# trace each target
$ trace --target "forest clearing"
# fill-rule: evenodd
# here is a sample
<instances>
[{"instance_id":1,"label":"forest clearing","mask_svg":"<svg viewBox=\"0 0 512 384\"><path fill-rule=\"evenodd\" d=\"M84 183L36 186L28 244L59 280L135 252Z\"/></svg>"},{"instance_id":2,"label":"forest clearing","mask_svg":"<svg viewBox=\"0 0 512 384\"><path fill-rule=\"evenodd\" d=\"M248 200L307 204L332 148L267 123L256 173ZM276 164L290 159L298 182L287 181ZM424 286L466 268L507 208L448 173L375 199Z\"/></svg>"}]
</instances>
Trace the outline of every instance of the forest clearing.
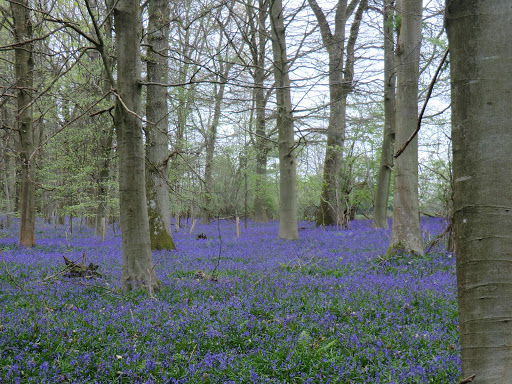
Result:
<instances>
[{"instance_id":1,"label":"forest clearing","mask_svg":"<svg viewBox=\"0 0 512 384\"><path fill-rule=\"evenodd\" d=\"M460 359L454 258L438 245L423 256L400 255L385 256L391 230L373 230L368 220L352 221L350 229L318 228L309 222L299 222L301 239L291 242L277 238L277 223L257 224L250 221L238 239L234 220L197 226L191 235L190 227L173 234L178 251L154 251L155 270L162 284L152 297L140 290L125 292L117 290L121 272L121 241L118 231L101 244L89 228L80 229L77 220L74 232L69 234L69 226L39 225L38 244L30 249L16 245L16 228L2 231L2 272L0 276L0 383L365 383L457 383L460 375ZM87 261L99 265L100 278L91 279L67 277L63 256L81 263L85 251ZM422 233L425 244L432 242L446 227L444 219L422 219Z\"/></svg>"}]
</instances>

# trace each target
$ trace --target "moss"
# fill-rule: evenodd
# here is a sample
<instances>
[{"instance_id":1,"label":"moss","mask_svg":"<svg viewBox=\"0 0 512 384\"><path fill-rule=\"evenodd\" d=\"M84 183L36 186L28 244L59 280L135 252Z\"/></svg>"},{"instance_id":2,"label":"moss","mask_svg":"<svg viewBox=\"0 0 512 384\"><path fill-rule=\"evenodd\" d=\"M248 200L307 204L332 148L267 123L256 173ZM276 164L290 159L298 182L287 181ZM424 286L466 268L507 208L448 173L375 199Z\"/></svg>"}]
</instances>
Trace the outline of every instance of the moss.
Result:
<instances>
[{"instance_id":1,"label":"moss","mask_svg":"<svg viewBox=\"0 0 512 384\"><path fill-rule=\"evenodd\" d=\"M177 249L171 235L166 232L164 228L160 228L160 230L156 230L156 228L150 228L151 246L152 250L170 250Z\"/></svg>"},{"instance_id":2,"label":"moss","mask_svg":"<svg viewBox=\"0 0 512 384\"><path fill-rule=\"evenodd\" d=\"M172 250L177 249L170 233L167 232L155 207L148 205L148 210L150 230L150 234L151 250Z\"/></svg>"}]
</instances>

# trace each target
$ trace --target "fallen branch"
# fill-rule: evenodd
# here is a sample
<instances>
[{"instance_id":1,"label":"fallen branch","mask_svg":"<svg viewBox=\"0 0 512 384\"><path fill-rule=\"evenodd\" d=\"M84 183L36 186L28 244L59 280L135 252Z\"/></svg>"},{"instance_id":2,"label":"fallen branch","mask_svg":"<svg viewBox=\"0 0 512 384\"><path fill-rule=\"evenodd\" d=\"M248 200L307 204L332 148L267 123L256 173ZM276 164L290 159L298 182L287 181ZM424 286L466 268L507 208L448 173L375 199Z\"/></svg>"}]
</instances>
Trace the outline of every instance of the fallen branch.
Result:
<instances>
[{"instance_id":1,"label":"fallen branch","mask_svg":"<svg viewBox=\"0 0 512 384\"><path fill-rule=\"evenodd\" d=\"M85 250L82 257L83 258L82 263L78 263L74 261L70 260L65 256L63 256L64 261L66 265L67 273L63 276L68 277L80 277L89 278L102 277L97 271L100 265L96 265L91 262L87 266L86 263Z\"/></svg>"},{"instance_id":2,"label":"fallen branch","mask_svg":"<svg viewBox=\"0 0 512 384\"><path fill-rule=\"evenodd\" d=\"M207 274L200 270L195 273L194 278L198 280L207 280L215 282L219 281L218 280L216 276L217 275L211 275Z\"/></svg>"}]
</instances>

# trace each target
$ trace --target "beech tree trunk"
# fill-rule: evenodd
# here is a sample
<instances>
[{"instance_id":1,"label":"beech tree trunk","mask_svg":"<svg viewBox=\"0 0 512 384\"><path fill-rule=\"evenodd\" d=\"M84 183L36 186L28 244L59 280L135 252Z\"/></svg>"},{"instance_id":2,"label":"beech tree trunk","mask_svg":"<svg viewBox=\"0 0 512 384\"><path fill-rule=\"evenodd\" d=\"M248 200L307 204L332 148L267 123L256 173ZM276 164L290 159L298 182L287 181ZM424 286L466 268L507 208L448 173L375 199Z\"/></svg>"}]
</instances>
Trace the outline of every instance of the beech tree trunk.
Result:
<instances>
[{"instance_id":1,"label":"beech tree trunk","mask_svg":"<svg viewBox=\"0 0 512 384\"><path fill-rule=\"evenodd\" d=\"M268 218L266 197L267 177L267 157L270 149L266 134L265 110L267 102L264 85L265 77L265 50L268 39L267 30L265 25L268 13L268 1L260 0L258 2L257 26L251 23L252 31L252 40L250 48L251 50L255 68L253 73L254 87L255 114L256 116L255 123L256 173L256 177L254 181L254 199L253 206L255 222L267 222Z\"/></svg>"},{"instance_id":2,"label":"beech tree trunk","mask_svg":"<svg viewBox=\"0 0 512 384\"><path fill-rule=\"evenodd\" d=\"M395 128L395 90L396 80L394 46L394 30L393 26L394 22L393 0L384 0L383 11L384 53L384 126L382 149L377 183L372 224L373 228L381 228L386 229L389 227L387 216L391 178L393 163L393 155Z\"/></svg>"},{"instance_id":3,"label":"beech tree trunk","mask_svg":"<svg viewBox=\"0 0 512 384\"><path fill-rule=\"evenodd\" d=\"M20 181L20 193L19 204L20 226L19 241L22 246L30 247L35 245L35 185L33 181L35 176L34 160L29 158L33 155L35 145L34 141L35 137L32 116L32 107L34 84L34 63L32 54L33 48L31 41L33 35L28 0L20 0L16 2L10 2L14 27L14 37L17 44L15 48L15 61L16 89L17 107L16 126L19 136L19 154L21 162Z\"/></svg>"},{"instance_id":4,"label":"beech tree trunk","mask_svg":"<svg viewBox=\"0 0 512 384\"><path fill-rule=\"evenodd\" d=\"M107 125L101 133L100 144L100 149L102 156L100 160L98 176L98 190L97 194L98 198L98 205L96 209L94 227L95 225L95 236L103 236L103 228L102 223L107 214L107 209L108 187L107 185L110 173L111 156L114 128Z\"/></svg>"},{"instance_id":5,"label":"beech tree trunk","mask_svg":"<svg viewBox=\"0 0 512 384\"><path fill-rule=\"evenodd\" d=\"M178 195L180 188L180 181L184 172L182 154L185 144L185 136L187 121L190 111L190 105L193 100L194 91L190 86L191 90L184 87L179 87L177 91L177 97L178 101L176 109L176 131L173 149L174 155L170 161L170 183L173 187L173 191ZM186 209L179 204L178 201L175 201L175 232L180 226L180 216ZM179 81L182 84L186 82L188 78L189 64L184 63L180 66ZM190 57L187 50L188 46L189 34L188 31L185 35L183 58Z\"/></svg>"},{"instance_id":6,"label":"beech tree trunk","mask_svg":"<svg viewBox=\"0 0 512 384\"><path fill-rule=\"evenodd\" d=\"M416 128L418 115L418 85L422 19L422 0L403 0L403 9L396 9L401 16L401 25L397 48L398 65L396 111L396 141L400 147L410 136ZM418 195L418 141L417 135L395 162L393 222L391 238L389 248L390 252L399 251L412 252L423 255L423 249L420 230Z\"/></svg>"},{"instance_id":7,"label":"beech tree trunk","mask_svg":"<svg viewBox=\"0 0 512 384\"><path fill-rule=\"evenodd\" d=\"M142 132L142 123L139 117L141 108L140 62L140 34L142 26L139 12L140 6L138 0L119 0L116 4L114 10L114 22L116 33L117 61L117 95L115 114L115 122L117 138L117 149L119 156L119 180L120 220L122 235L123 261L121 280L121 286L125 289L132 289L138 287L146 288L151 292L159 283L155 275L150 245L149 222L146 203L145 182L145 157Z\"/></svg>"},{"instance_id":8,"label":"beech tree trunk","mask_svg":"<svg viewBox=\"0 0 512 384\"><path fill-rule=\"evenodd\" d=\"M111 156L114 132L114 127L112 126L110 116L107 116L104 120L100 134L99 143L99 149L101 156L98 166L97 195L98 203L95 215L95 236L99 236L104 241L104 225L105 219L108 213L107 210L108 206L107 202L108 196L108 182L110 174ZM107 40L110 44L112 37L112 16L110 12L112 5L112 0L106 0L106 6L105 25L104 29ZM103 85L103 92L106 93L110 90L111 84L106 71L104 68L102 77ZM109 58L108 62L110 66L113 66ZM95 1L93 6L97 7L97 1ZM107 100L112 101L111 96ZM110 47L109 43L109 47L104 47L105 50Z\"/></svg>"},{"instance_id":9,"label":"beech tree trunk","mask_svg":"<svg viewBox=\"0 0 512 384\"><path fill-rule=\"evenodd\" d=\"M290 87L286 49L285 29L283 18L282 0L272 0L270 8L271 34L274 63L274 71L277 107L278 112L276 124L278 129L278 140L280 179L279 233L278 238L293 240L298 238L297 212L296 155L294 145L294 131Z\"/></svg>"},{"instance_id":10,"label":"beech tree trunk","mask_svg":"<svg viewBox=\"0 0 512 384\"><path fill-rule=\"evenodd\" d=\"M322 10L316 0L308 0L310 5L316 16L320 29L323 44L327 50L329 58L329 91L330 97L329 120L327 134L327 142L323 173L323 181L320 205L317 215L317 225L334 225L346 226L350 219L348 204L349 198L344 187L347 182L342 174L343 149L345 140L346 122L346 113L347 97L352 92L353 72L355 59L354 49L363 13L367 5L367 0L352 1L349 7L346 0L339 0L336 7L334 33L332 33L328 22ZM345 35L346 23L359 3L351 28L345 52Z\"/></svg>"},{"instance_id":11,"label":"beech tree trunk","mask_svg":"<svg viewBox=\"0 0 512 384\"><path fill-rule=\"evenodd\" d=\"M498 0L485 2L447 0L446 5L446 28L449 41L451 74L454 199L454 215L462 370L463 378L475 375L472 384L510 383L512 379L512 322L512 171L512 9L510 0Z\"/></svg>"},{"instance_id":12,"label":"beech tree trunk","mask_svg":"<svg viewBox=\"0 0 512 384\"><path fill-rule=\"evenodd\" d=\"M151 244L151 249L175 249L170 222L170 190L168 182L169 149L168 126L167 88L163 86L149 84L147 88L147 97L146 116L149 122L146 131L146 149L148 164L146 171L146 186ZM168 67L167 62L169 38L169 4L167 0L150 0L148 8L148 53L147 70L149 83L168 84Z\"/></svg>"},{"instance_id":13,"label":"beech tree trunk","mask_svg":"<svg viewBox=\"0 0 512 384\"><path fill-rule=\"evenodd\" d=\"M0 134L1 138L0 153L2 187L4 194L5 201L6 223L6 228L10 229L12 222L11 191L10 182L9 183L10 158L7 153L9 137L9 132L6 130ZM0 125L5 127L9 126L9 114L5 106L1 108L1 116Z\"/></svg>"}]
</instances>

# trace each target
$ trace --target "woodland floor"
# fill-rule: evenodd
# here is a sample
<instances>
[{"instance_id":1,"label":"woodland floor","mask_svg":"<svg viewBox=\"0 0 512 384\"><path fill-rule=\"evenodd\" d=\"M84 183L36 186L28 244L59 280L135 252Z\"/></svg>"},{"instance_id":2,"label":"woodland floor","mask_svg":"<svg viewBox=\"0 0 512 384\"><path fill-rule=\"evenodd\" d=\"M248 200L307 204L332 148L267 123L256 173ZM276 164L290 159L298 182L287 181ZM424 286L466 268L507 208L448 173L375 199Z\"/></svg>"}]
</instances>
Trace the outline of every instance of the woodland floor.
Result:
<instances>
[{"instance_id":1,"label":"woodland floor","mask_svg":"<svg viewBox=\"0 0 512 384\"><path fill-rule=\"evenodd\" d=\"M242 225L242 236L237 239L234 222L224 221L206 226L198 224L191 235L183 230L173 235L179 251L157 251L153 256L162 287L152 298L140 291L123 294L115 289L120 277L122 259L120 235L109 230L106 242L101 243L90 229L80 228L77 220L72 234L67 226L54 227L37 222L36 247L26 250L17 246L17 226L0 232L0 383L398 383L458 383L460 372L455 270L455 260L439 246L423 257L407 255L384 256L389 239L390 230L372 230L369 221L354 221L349 230L316 228L312 223L300 222L299 241L277 240L277 223ZM63 256L81 262L84 250L88 261L98 265L101 278L87 279L63 276ZM446 224L441 219L423 219L422 230L426 244L442 231ZM217 282L210 278L218 261ZM207 239L197 239L199 233L205 234Z\"/></svg>"}]
</instances>

